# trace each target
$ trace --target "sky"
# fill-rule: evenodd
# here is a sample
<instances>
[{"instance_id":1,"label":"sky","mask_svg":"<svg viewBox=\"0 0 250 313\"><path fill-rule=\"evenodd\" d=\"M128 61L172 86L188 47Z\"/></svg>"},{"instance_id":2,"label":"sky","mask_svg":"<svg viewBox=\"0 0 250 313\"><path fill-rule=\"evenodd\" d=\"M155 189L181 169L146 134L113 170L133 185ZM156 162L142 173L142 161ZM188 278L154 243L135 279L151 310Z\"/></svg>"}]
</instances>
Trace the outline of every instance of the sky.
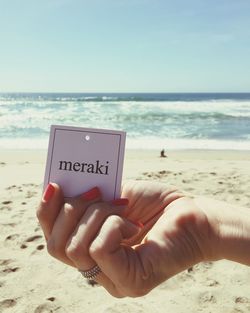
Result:
<instances>
[{"instance_id":1,"label":"sky","mask_svg":"<svg viewBox=\"0 0 250 313\"><path fill-rule=\"evenodd\" d=\"M0 92L250 92L250 0L87 0L0 0Z\"/></svg>"}]
</instances>

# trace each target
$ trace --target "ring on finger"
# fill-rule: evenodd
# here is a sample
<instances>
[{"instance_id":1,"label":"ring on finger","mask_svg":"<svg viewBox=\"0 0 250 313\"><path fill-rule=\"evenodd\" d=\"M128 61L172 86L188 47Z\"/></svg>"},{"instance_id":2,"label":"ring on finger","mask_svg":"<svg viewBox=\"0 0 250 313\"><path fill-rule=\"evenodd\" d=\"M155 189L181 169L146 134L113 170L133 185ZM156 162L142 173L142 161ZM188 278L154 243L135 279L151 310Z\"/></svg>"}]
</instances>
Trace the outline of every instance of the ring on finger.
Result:
<instances>
[{"instance_id":1,"label":"ring on finger","mask_svg":"<svg viewBox=\"0 0 250 313\"><path fill-rule=\"evenodd\" d=\"M95 279L98 275L99 274L102 272L99 266L97 265L95 265L95 266L88 270L80 270L79 268L79 272L83 275L82 276L85 278L89 280L95 280Z\"/></svg>"}]
</instances>

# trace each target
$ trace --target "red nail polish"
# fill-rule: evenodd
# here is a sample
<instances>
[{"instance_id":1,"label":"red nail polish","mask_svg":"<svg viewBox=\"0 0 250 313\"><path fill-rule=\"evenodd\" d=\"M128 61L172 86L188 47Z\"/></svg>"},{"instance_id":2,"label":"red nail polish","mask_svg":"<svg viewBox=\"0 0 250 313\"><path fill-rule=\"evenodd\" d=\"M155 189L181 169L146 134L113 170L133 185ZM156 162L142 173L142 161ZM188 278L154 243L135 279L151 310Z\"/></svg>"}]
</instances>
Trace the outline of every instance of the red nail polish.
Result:
<instances>
[{"instance_id":1,"label":"red nail polish","mask_svg":"<svg viewBox=\"0 0 250 313\"><path fill-rule=\"evenodd\" d=\"M87 201L91 201L99 197L100 197L100 192L98 187L94 187L94 188L88 191L82 195L82 198Z\"/></svg>"},{"instance_id":2,"label":"red nail polish","mask_svg":"<svg viewBox=\"0 0 250 313\"><path fill-rule=\"evenodd\" d=\"M144 227L143 223L142 223L138 221L131 221L130 219L130 222L139 227L142 228Z\"/></svg>"},{"instance_id":3,"label":"red nail polish","mask_svg":"<svg viewBox=\"0 0 250 313\"><path fill-rule=\"evenodd\" d=\"M55 189L55 188L50 182L47 186L43 196L43 200L46 202L50 201L50 200L52 197L54 193Z\"/></svg>"},{"instance_id":4,"label":"red nail polish","mask_svg":"<svg viewBox=\"0 0 250 313\"><path fill-rule=\"evenodd\" d=\"M114 200L113 199L112 204L115 205L120 206L124 206L128 205L129 201L127 198L119 198Z\"/></svg>"}]
</instances>

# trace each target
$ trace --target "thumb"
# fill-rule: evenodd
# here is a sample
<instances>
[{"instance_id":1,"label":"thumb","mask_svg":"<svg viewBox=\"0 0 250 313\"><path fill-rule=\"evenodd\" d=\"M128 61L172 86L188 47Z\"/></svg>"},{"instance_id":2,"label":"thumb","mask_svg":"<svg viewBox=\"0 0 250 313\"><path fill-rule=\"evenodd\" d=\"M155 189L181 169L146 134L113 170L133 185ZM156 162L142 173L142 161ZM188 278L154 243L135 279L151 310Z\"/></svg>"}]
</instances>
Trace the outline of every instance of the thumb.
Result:
<instances>
[{"instance_id":1,"label":"thumb","mask_svg":"<svg viewBox=\"0 0 250 313\"><path fill-rule=\"evenodd\" d=\"M141 228L127 220L115 215L112 215L106 219L100 231L95 239L90 246L89 251L91 256L99 266L103 272L107 276L115 283L124 281L128 277L128 273L131 269L135 270L135 264L137 257L136 253L133 248L124 244L124 241L139 233Z\"/></svg>"}]
</instances>

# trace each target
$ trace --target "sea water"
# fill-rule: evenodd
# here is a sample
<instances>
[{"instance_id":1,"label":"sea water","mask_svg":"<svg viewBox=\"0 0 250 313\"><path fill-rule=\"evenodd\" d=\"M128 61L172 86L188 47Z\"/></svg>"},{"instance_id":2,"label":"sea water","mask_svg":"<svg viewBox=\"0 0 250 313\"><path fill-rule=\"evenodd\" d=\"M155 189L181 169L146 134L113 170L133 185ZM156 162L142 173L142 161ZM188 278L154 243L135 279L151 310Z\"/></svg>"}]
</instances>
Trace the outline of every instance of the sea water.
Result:
<instances>
[{"instance_id":1,"label":"sea water","mask_svg":"<svg viewBox=\"0 0 250 313\"><path fill-rule=\"evenodd\" d=\"M144 149L217 149L250 150L250 93L165 93L110 94L66 93L6 93L0 95L0 148L17 149L47 149L50 125L54 124L123 130L127 132L127 148Z\"/></svg>"}]
</instances>

